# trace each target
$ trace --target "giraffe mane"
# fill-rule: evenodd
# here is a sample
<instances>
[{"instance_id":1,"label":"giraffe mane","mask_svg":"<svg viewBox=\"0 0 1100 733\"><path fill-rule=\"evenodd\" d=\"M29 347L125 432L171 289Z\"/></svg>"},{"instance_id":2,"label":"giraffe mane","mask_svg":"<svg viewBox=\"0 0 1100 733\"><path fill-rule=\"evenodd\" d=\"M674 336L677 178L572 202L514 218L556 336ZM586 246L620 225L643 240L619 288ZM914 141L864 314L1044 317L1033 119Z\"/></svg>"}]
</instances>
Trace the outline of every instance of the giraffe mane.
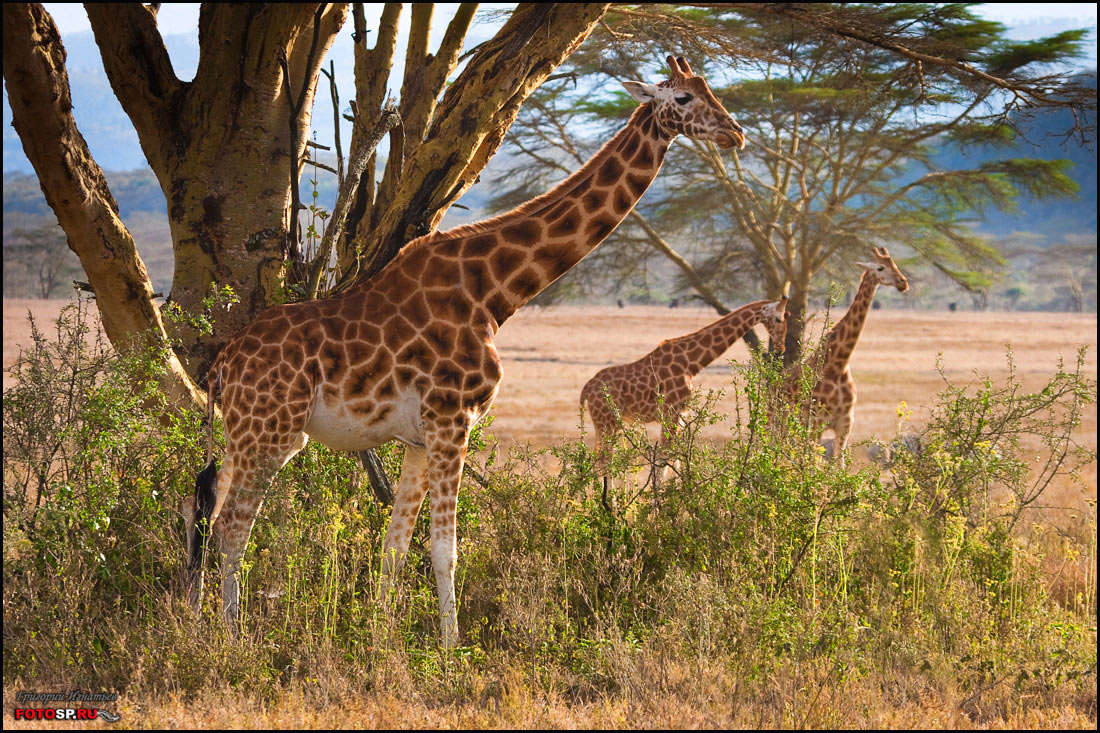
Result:
<instances>
[{"instance_id":1,"label":"giraffe mane","mask_svg":"<svg viewBox=\"0 0 1100 733\"><path fill-rule=\"evenodd\" d=\"M647 103L638 107L632 114L628 123L610 139L580 168L549 190L522 204L511 210L480 221L462 225L445 231L436 231L410 241L402 251L414 246L427 246L468 236L494 231L516 220L536 214L551 207L570 195L579 186L584 184L616 149L624 137L641 116L652 113L652 103Z\"/></svg>"},{"instance_id":2,"label":"giraffe mane","mask_svg":"<svg viewBox=\"0 0 1100 733\"><path fill-rule=\"evenodd\" d=\"M683 335L664 340L658 345L673 344L679 342L688 341L698 337L703 332L714 327L719 323L724 322L730 317L755 306L772 302L767 300L761 300L746 304L732 311L721 318L700 328L688 334Z\"/></svg>"}]
</instances>

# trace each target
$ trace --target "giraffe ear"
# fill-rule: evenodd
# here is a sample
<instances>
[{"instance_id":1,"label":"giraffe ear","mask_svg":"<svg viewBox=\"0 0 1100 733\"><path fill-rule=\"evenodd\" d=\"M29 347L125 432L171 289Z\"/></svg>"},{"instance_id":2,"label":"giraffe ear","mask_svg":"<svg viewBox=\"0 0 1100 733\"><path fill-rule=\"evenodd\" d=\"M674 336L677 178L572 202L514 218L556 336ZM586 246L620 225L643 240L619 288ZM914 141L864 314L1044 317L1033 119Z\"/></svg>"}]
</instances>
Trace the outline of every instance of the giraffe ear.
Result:
<instances>
[{"instance_id":1,"label":"giraffe ear","mask_svg":"<svg viewBox=\"0 0 1100 733\"><path fill-rule=\"evenodd\" d=\"M874 270L879 266L875 263L857 262L856 264L866 270Z\"/></svg>"},{"instance_id":2,"label":"giraffe ear","mask_svg":"<svg viewBox=\"0 0 1100 733\"><path fill-rule=\"evenodd\" d=\"M635 100L643 104L651 101L657 97L657 89L656 85L642 82L632 81L624 81L622 84Z\"/></svg>"}]
</instances>

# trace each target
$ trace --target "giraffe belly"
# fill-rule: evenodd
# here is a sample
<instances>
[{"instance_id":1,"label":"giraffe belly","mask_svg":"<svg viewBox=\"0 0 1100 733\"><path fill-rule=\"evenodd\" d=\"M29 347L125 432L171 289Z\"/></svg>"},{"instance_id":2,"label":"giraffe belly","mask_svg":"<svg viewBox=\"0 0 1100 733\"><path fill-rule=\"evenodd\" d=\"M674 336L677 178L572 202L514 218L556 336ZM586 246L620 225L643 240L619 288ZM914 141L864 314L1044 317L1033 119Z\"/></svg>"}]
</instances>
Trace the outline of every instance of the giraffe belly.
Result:
<instances>
[{"instance_id":1,"label":"giraffe belly","mask_svg":"<svg viewBox=\"0 0 1100 733\"><path fill-rule=\"evenodd\" d=\"M420 396L415 390L407 390L394 400L382 405L375 405L369 414L361 415L353 412L343 403L331 405L318 393L311 418L304 428L307 435L335 450L358 451L371 449L395 438L411 445L423 445L420 417Z\"/></svg>"}]
</instances>

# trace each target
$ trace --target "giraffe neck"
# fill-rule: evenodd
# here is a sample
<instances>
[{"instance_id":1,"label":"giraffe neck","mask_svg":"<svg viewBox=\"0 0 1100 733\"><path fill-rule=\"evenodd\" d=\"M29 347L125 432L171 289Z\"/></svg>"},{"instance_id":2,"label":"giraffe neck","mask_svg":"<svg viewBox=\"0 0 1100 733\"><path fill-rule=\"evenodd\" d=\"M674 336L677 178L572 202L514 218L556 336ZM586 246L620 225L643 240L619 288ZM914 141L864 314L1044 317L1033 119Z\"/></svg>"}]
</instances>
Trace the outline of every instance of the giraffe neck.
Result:
<instances>
[{"instance_id":1,"label":"giraffe neck","mask_svg":"<svg viewBox=\"0 0 1100 733\"><path fill-rule=\"evenodd\" d=\"M656 123L651 104L644 104L636 110L626 125L578 170L548 192L507 213L489 220L443 233L442 238L460 237L464 239L461 257L466 273L481 272L490 277L491 287L476 288L471 294L487 308L499 327L509 316L579 262L613 231L645 192L657 174L672 139Z\"/></svg>"},{"instance_id":2,"label":"giraffe neck","mask_svg":"<svg viewBox=\"0 0 1100 733\"><path fill-rule=\"evenodd\" d=\"M677 361L690 376L694 376L720 356L764 317L764 309L770 302L765 300L748 304L730 313L698 331L665 342L658 348L678 351Z\"/></svg>"},{"instance_id":3,"label":"giraffe neck","mask_svg":"<svg viewBox=\"0 0 1100 733\"><path fill-rule=\"evenodd\" d=\"M828 343L829 348L827 365L842 368L847 366L863 328L878 285L869 272L864 271L856 294L851 305L846 313L830 332Z\"/></svg>"}]
</instances>

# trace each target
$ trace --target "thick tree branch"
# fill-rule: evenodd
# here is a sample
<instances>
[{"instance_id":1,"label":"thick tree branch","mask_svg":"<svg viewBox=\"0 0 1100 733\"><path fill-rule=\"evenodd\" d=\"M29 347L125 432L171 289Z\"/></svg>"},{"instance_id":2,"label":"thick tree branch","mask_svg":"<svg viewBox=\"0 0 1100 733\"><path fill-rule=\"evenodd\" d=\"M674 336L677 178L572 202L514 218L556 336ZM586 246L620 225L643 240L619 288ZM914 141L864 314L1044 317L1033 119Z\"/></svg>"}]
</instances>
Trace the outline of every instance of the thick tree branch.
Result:
<instances>
[{"instance_id":1,"label":"thick tree branch","mask_svg":"<svg viewBox=\"0 0 1100 733\"><path fill-rule=\"evenodd\" d=\"M179 155L180 119L176 111L187 86L177 79L156 23L156 17L150 8L140 3L86 3L85 8L103 60L105 70L113 90L135 127L144 153L158 176L168 168L173 161L164 160L164 156Z\"/></svg>"},{"instance_id":2,"label":"thick tree branch","mask_svg":"<svg viewBox=\"0 0 1100 733\"><path fill-rule=\"evenodd\" d=\"M604 4L524 4L518 6L498 35L480 47L445 94L424 142L404 164L403 174L393 201L373 232L359 235L364 241L362 251L369 264L364 269L366 278L372 275L392 259L408 240L433 231L447 210L446 198L466 191L503 138L504 131L511 126L520 105L588 35L608 6Z\"/></svg>"},{"instance_id":3,"label":"thick tree branch","mask_svg":"<svg viewBox=\"0 0 1100 733\"><path fill-rule=\"evenodd\" d=\"M356 155L349 161L348 174L340 188L335 205L317 255L312 262L308 291L308 298L315 299L318 295L323 272L327 265L334 242L341 238L347 214L355 195L355 189L379 142L391 128L400 123L400 118L396 111L391 108L383 111L382 116L365 136L356 151ZM354 276L353 272L343 274Z\"/></svg>"},{"instance_id":4,"label":"thick tree branch","mask_svg":"<svg viewBox=\"0 0 1100 733\"><path fill-rule=\"evenodd\" d=\"M15 128L38 177L47 201L67 235L69 247L78 255L96 297L104 330L114 346L120 349L145 341L164 348L168 341L147 273L132 237L119 217L118 207L72 116L72 105L63 47L55 24L40 4L6 4L3 8L3 71ZM179 406L201 410L206 401L169 348L161 349L168 366L161 383Z\"/></svg>"},{"instance_id":5,"label":"thick tree branch","mask_svg":"<svg viewBox=\"0 0 1100 733\"><path fill-rule=\"evenodd\" d=\"M399 137L391 137L391 143L400 140L399 155L391 155L387 162L382 188L386 195L378 202L383 207L388 205L402 175L404 162L415 153L432 121L447 78L457 63L462 44L477 7L477 3L462 3L452 19L436 54L430 54L429 47L433 4L419 2L413 6L405 69L401 90L400 109L402 124Z\"/></svg>"},{"instance_id":6,"label":"thick tree branch","mask_svg":"<svg viewBox=\"0 0 1100 733\"><path fill-rule=\"evenodd\" d=\"M368 33L362 3L354 3L353 10L356 99L354 103L355 119L349 155L350 159L358 156L357 149L364 145L363 134L369 126L368 120L379 114L386 99L386 84L392 68L402 3L387 3L383 10L374 47L370 49L367 44ZM361 238L358 232L369 230L373 224L378 206L375 188L376 158L372 153L360 178L356 193L356 197L349 211L344 232L337 245L337 268L343 274L357 272L360 263L356 250L356 241ZM402 129L398 126L391 128L391 152L394 147L393 131Z\"/></svg>"}]
</instances>

